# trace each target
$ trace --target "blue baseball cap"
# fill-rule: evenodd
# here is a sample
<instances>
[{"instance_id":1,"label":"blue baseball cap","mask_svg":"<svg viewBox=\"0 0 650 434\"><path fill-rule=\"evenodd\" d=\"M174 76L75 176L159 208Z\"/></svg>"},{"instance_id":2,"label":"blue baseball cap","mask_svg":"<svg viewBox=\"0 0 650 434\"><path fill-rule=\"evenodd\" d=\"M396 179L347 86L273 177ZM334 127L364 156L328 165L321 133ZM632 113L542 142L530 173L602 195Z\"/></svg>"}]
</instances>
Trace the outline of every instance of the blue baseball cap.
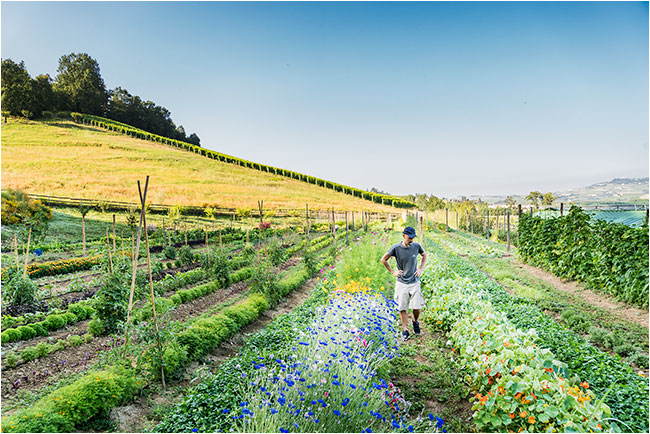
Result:
<instances>
[{"instance_id":1,"label":"blue baseball cap","mask_svg":"<svg viewBox=\"0 0 650 434\"><path fill-rule=\"evenodd\" d=\"M404 229L403 234L407 235L410 238L414 238L417 236L414 228L409 226Z\"/></svg>"}]
</instances>

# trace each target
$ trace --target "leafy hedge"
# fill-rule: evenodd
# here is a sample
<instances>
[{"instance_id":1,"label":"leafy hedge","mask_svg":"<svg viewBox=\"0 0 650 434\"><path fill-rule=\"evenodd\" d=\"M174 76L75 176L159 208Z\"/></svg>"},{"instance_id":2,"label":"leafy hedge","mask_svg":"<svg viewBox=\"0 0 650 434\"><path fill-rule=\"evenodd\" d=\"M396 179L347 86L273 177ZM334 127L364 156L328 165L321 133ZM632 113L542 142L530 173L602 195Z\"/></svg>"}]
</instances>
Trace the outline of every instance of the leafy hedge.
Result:
<instances>
[{"instance_id":1,"label":"leafy hedge","mask_svg":"<svg viewBox=\"0 0 650 434\"><path fill-rule=\"evenodd\" d=\"M120 367L113 367L105 370L89 373L69 385L53 391L27 408L18 411L15 415L2 418L2 432L73 432L78 430L94 418L106 416L111 409L131 399L139 388L133 371Z\"/></svg>"},{"instance_id":2,"label":"leafy hedge","mask_svg":"<svg viewBox=\"0 0 650 434\"><path fill-rule=\"evenodd\" d=\"M613 356L599 350L579 335L566 328L543 312L532 302L523 298L512 296L502 287L465 260L454 255L447 255L447 264L458 276L470 279L473 283L480 283L484 297L510 320L517 327L522 330L535 329L537 336L535 342L538 346L551 350L557 359L567 364L570 375L577 375L580 379L588 382L591 390L601 397L611 388L605 399L605 403L611 408L613 417L622 421L630 427L632 432L648 432L649 409L648 404L648 378L637 375L631 368L617 356ZM428 250L434 252L441 248L429 245Z\"/></svg>"},{"instance_id":3,"label":"leafy hedge","mask_svg":"<svg viewBox=\"0 0 650 434\"><path fill-rule=\"evenodd\" d=\"M604 291L628 303L648 309L649 291L649 248L648 225L637 228L601 220L593 220L578 207L572 206L567 216L550 218L533 217L525 214L521 216L519 227L519 256L527 263L545 268L557 276L577 280L585 283L588 287Z\"/></svg>"},{"instance_id":4,"label":"leafy hedge","mask_svg":"<svg viewBox=\"0 0 650 434\"><path fill-rule=\"evenodd\" d=\"M414 203L388 195L374 193L343 185L311 176L267 165L245 160L209 150L189 143L156 135L113 120L87 114L71 113L72 119L76 122L81 122L124 134L140 139L153 141L173 146L205 156L222 162L231 163L249 168L295 179L327 188L363 199L400 208L415 208Z\"/></svg>"}]
</instances>

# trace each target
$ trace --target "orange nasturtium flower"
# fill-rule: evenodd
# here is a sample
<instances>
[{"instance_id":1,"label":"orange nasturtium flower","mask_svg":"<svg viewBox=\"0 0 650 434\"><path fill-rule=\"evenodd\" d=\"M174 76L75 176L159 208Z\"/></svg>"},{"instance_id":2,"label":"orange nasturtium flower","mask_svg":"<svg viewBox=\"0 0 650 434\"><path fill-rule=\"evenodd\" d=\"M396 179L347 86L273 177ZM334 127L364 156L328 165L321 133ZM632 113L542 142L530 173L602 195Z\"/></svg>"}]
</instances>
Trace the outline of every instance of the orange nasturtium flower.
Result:
<instances>
[{"instance_id":1,"label":"orange nasturtium flower","mask_svg":"<svg viewBox=\"0 0 650 434\"><path fill-rule=\"evenodd\" d=\"M530 416L528 420L528 421L530 424L534 424L535 422L535 418L532 416Z\"/></svg>"},{"instance_id":2,"label":"orange nasturtium flower","mask_svg":"<svg viewBox=\"0 0 650 434\"><path fill-rule=\"evenodd\" d=\"M525 418L527 416L527 412L526 411L522 411L521 413L520 411L520 417Z\"/></svg>"}]
</instances>

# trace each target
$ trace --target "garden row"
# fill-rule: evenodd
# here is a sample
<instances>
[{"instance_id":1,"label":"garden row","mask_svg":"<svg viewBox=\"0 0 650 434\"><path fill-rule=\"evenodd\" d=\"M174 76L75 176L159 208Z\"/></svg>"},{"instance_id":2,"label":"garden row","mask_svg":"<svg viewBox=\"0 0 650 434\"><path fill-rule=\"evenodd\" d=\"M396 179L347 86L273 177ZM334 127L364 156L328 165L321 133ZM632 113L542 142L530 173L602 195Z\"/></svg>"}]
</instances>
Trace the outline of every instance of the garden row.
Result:
<instances>
[{"instance_id":1,"label":"garden row","mask_svg":"<svg viewBox=\"0 0 650 434\"><path fill-rule=\"evenodd\" d=\"M21 410L13 416L3 418L2 432L68 432L77 429L94 418L105 417L110 409L133 398L136 393L143 388L144 384L160 375L162 366L169 381L179 377L190 360L194 360L240 330L243 326L256 318L275 301L264 293L252 293L243 300L213 315L206 315L190 322L175 322L171 328L176 332L164 344L163 348L157 350L154 345L147 348L146 341L134 344L126 350L131 354L140 354L136 369L132 368L132 359L119 360L112 365L98 371L87 373L73 383L50 393L45 396L28 409ZM277 283L283 294L287 293L301 285L311 274L302 270L290 274Z\"/></svg>"},{"instance_id":2,"label":"garden row","mask_svg":"<svg viewBox=\"0 0 650 434\"><path fill-rule=\"evenodd\" d=\"M296 172L241 159L207 149L185 142L156 135L113 120L87 114L71 113L72 119L76 122L81 122L138 138L174 146L216 160L295 179L313 184L374 202L401 208L411 208L416 207L414 203L388 195L370 192L339 184Z\"/></svg>"},{"instance_id":3,"label":"garden row","mask_svg":"<svg viewBox=\"0 0 650 434\"><path fill-rule=\"evenodd\" d=\"M648 265L649 251L648 224L638 228L599 220L591 220L590 216L574 205L566 216L545 218L522 215L520 225L520 243L519 254L522 260L536 266L540 266L560 277L581 281L589 287L606 292L628 303L648 309L649 286L649 270Z\"/></svg>"},{"instance_id":4,"label":"garden row","mask_svg":"<svg viewBox=\"0 0 650 434\"><path fill-rule=\"evenodd\" d=\"M580 378L574 384L566 383L559 389L563 393L571 392L574 396L553 405L553 413L560 403L569 404L570 415L565 415L562 424L576 425L578 430L601 429L596 425L607 426L602 420L594 422L588 417L583 426L573 416L581 414L594 399L585 388L587 386L611 409L613 419L612 428L644 432L648 430L648 379L638 375L621 359L602 352L545 314L532 302L523 298L510 296L503 288L466 261L454 255L446 255L428 275L431 304L442 303L435 309L433 318L436 324L444 325L456 337L462 358L480 374L470 374L472 384L490 386L491 396L479 388L480 396L493 412L497 403L501 406L500 420L503 425L514 413L512 397L504 401L516 388L518 411L522 414L533 415L536 424L541 421L541 412L546 412L551 405L538 407L541 401L532 398L531 391L538 397L549 395L540 391L542 368L550 375L569 379ZM530 366L511 375L519 364L508 362L516 357L535 357ZM440 258L445 255L438 246L431 245L426 248ZM480 413L486 425L499 423L486 413ZM493 390L496 383L504 387L506 395L497 396ZM535 386L529 391L518 390L522 384ZM544 355L532 343L551 352ZM530 334L513 330L513 326L520 330L535 330ZM474 340L475 329L484 334ZM604 406L601 410L593 409L593 415L600 411L608 412ZM469 363L468 355L476 360L473 365ZM532 425L525 428L538 430L539 426ZM553 357L562 364L552 362ZM499 379L493 378L498 371ZM518 379L526 377L525 383ZM579 387L580 380L584 387Z\"/></svg>"}]
</instances>

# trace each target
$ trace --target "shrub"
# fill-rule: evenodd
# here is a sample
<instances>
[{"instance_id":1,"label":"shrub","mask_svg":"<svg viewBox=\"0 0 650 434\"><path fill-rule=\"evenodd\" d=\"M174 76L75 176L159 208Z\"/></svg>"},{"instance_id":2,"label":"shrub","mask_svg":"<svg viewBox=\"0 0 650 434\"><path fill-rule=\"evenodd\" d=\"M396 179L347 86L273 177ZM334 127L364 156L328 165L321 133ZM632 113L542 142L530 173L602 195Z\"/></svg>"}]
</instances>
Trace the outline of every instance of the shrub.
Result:
<instances>
[{"instance_id":1,"label":"shrub","mask_svg":"<svg viewBox=\"0 0 650 434\"><path fill-rule=\"evenodd\" d=\"M188 350L186 346L182 345L174 340L163 347L162 364L166 380L182 380L188 358ZM160 362L156 360L155 351L153 347L147 354L147 369L155 380L159 381L161 378L161 366Z\"/></svg>"},{"instance_id":2,"label":"shrub","mask_svg":"<svg viewBox=\"0 0 650 434\"><path fill-rule=\"evenodd\" d=\"M602 346L608 348L611 346L610 335L608 331L604 329L596 327L590 327L589 330L589 334L590 340L594 343Z\"/></svg>"},{"instance_id":3,"label":"shrub","mask_svg":"<svg viewBox=\"0 0 650 434\"><path fill-rule=\"evenodd\" d=\"M31 279L29 276L24 277L19 272L11 277L3 286L3 297L8 303L13 305L30 304L35 302L37 298L38 287Z\"/></svg>"},{"instance_id":4,"label":"shrub","mask_svg":"<svg viewBox=\"0 0 650 434\"><path fill-rule=\"evenodd\" d=\"M29 325L37 334L37 336L48 336L49 332L48 331L44 325L43 322L37 322Z\"/></svg>"},{"instance_id":5,"label":"shrub","mask_svg":"<svg viewBox=\"0 0 650 434\"><path fill-rule=\"evenodd\" d=\"M46 328L51 331L57 330L65 326L67 321L65 316L58 314L52 314L47 316L45 320L43 321Z\"/></svg>"},{"instance_id":6,"label":"shrub","mask_svg":"<svg viewBox=\"0 0 650 434\"><path fill-rule=\"evenodd\" d=\"M166 265L168 269L170 269L174 267L174 262L170 262L172 261L168 262L167 261Z\"/></svg>"},{"instance_id":7,"label":"shrub","mask_svg":"<svg viewBox=\"0 0 650 434\"><path fill-rule=\"evenodd\" d=\"M186 245L183 245L178 251L178 258L180 261L181 265L189 265L193 263L195 259L195 256L190 246Z\"/></svg>"},{"instance_id":8,"label":"shrub","mask_svg":"<svg viewBox=\"0 0 650 434\"><path fill-rule=\"evenodd\" d=\"M66 340L66 342L67 346L72 347L81 345L83 342L83 338L79 335L70 335Z\"/></svg>"},{"instance_id":9,"label":"shrub","mask_svg":"<svg viewBox=\"0 0 650 434\"><path fill-rule=\"evenodd\" d=\"M70 304L68 307L68 311L76 316L78 320L84 320L86 319L88 315L85 308L83 304L77 303L73 303L75 304Z\"/></svg>"},{"instance_id":10,"label":"shrub","mask_svg":"<svg viewBox=\"0 0 650 434\"><path fill-rule=\"evenodd\" d=\"M93 338L92 334L88 333L87 333L82 336L82 337L85 343L87 343L91 342Z\"/></svg>"},{"instance_id":11,"label":"shrub","mask_svg":"<svg viewBox=\"0 0 650 434\"><path fill-rule=\"evenodd\" d=\"M23 349L20 353L21 359L26 362L28 362L32 360L34 360L39 357L36 347L32 346Z\"/></svg>"},{"instance_id":12,"label":"shrub","mask_svg":"<svg viewBox=\"0 0 650 434\"><path fill-rule=\"evenodd\" d=\"M265 295L274 306L282 295L279 292L278 281L278 277L274 272L270 265L267 261L260 261L255 267L251 277L250 278L250 289L251 293L259 293Z\"/></svg>"},{"instance_id":13,"label":"shrub","mask_svg":"<svg viewBox=\"0 0 650 434\"><path fill-rule=\"evenodd\" d=\"M7 353L4 364L8 367L12 368L15 367L20 359L18 355L14 352L12 351L8 353Z\"/></svg>"},{"instance_id":14,"label":"shrub","mask_svg":"<svg viewBox=\"0 0 650 434\"><path fill-rule=\"evenodd\" d=\"M182 263L180 259L176 259L174 262L174 266L177 267L177 268L182 266Z\"/></svg>"},{"instance_id":15,"label":"shrub","mask_svg":"<svg viewBox=\"0 0 650 434\"><path fill-rule=\"evenodd\" d=\"M78 318L74 313L70 312L65 312L67 313L63 314L66 320L66 324L72 324L77 322L78 320Z\"/></svg>"},{"instance_id":16,"label":"shrub","mask_svg":"<svg viewBox=\"0 0 650 434\"><path fill-rule=\"evenodd\" d=\"M176 250L174 246L170 245L169 245L164 248L162 252L164 257L167 259L172 260L176 258Z\"/></svg>"},{"instance_id":17,"label":"shrub","mask_svg":"<svg viewBox=\"0 0 650 434\"><path fill-rule=\"evenodd\" d=\"M126 319L126 313L128 306L129 292L129 288L122 277L122 273L116 273L105 277L96 295L97 300L95 306L97 317L101 322L104 333L108 334L117 332Z\"/></svg>"},{"instance_id":18,"label":"shrub","mask_svg":"<svg viewBox=\"0 0 650 434\"><path fill-rule=\"evenodd\" d=\"M37 332L32 328L29 326L21 326L17 328L17 329L21 336L21 340L27 340L37 336Z\"/></svg>"},{"instance_id":19,"label":"shrub","mask_svg":"<svg viewBox=\"0 0 650 434\"><path fill-rule=\"evenodd\" d=\"M2 344L16 342L20 340L21 340L21 332L16 329L10 329L1 333L0 338L2 342Z\"/></svg>"},{"instance_id":20,"label":"shrub","mask_svg":"<svg viewBox=\"0 0 650 434\"><path fill-rule=\"evenodd\" d=\"M639 353L636 354L630 358L630 362L637 366L639 368L644 369L648 369L649 367L649 357L650 356Z\"/></svg>"},{"instance_id":21,"label":"shrub","mask_svg":"<svg viewBox=\"0 0 650 434\"><path fill-rule=\"evenodd\" d=\"M626 343L624 344L613 347L613 351L616 353L624 357L630 356L636 352L636 348L632 344Z\"/></svg>"},{"instance_id":22,"label":"shrub","mask_svg":"<svg viewBox=\"0 0 650 434\"><path fill-rule=\"evenodd\" d=\"M226 288L230 283L230 276L232 269L232 265L226 254L218 251L214 251L210 256L209 271L212 278L217 281L220 287Z\"/></svg>"},{"instance_id":23,"label":"shrub","mask_svg":"<svg viewBox=\"0 0 650 434\"><path fill-rule=\"evenodd\" d=\"M2 419L2 432L70 432L77 431L90 420L94 418L106 417L111 409L132 398L137 390L137 384L132 370L119 367L113 367L105 370L88 373L71 384L60 388L43 397L30 406L20 410L14 415Z\"/></svg>"},{"instance_id":24,"label":"shrub","mask_svg":"<svg viewBox=\"0 0 650 434\"><path fill-rule=\"evenodd\" d=\"M90 334L94 336L100 336L104 334L104 326L102 322L99 318L94 318L96 319L91 320L88 325L88 329L87 329Z\"/></svg>"},{"instance_id":25,"label":"shrub","mask_svg":"<svg viewBox=\"0 0 650 434\"><path fill-rule=\"evenodd\" d=\"M33 234L45 231L48 223L52 218L52 209L42 204L40 201L31 199L26 193L18 190L7 190L1 194L2 206L2 214L1 221L2 225L23 224L21 223L32 222L32 226Z\"/></svg>"},{"instance_id":26,"label":"shrub","mask_svg":"<svg viewBox=\"0 0 650 434\"><path fill-rule=\"evenodd\" d=\"M282 263L285 257L285 251L277 240L278 239L273 239L266 248L266 255L268 259L273 266L277 266Z\"/></svg>"},{"instance_id":27,"label":"shrub","mask_svg":"<svg viewBox=\"0 0 650 434\"><path fill-rule=\"evenodd\" d=\"M38 357L42 357L46 356L52 352L53 348L54 347L46 342L41 342L35 346L36 354L37 352Z\"/></svg>"}]
</instances>

